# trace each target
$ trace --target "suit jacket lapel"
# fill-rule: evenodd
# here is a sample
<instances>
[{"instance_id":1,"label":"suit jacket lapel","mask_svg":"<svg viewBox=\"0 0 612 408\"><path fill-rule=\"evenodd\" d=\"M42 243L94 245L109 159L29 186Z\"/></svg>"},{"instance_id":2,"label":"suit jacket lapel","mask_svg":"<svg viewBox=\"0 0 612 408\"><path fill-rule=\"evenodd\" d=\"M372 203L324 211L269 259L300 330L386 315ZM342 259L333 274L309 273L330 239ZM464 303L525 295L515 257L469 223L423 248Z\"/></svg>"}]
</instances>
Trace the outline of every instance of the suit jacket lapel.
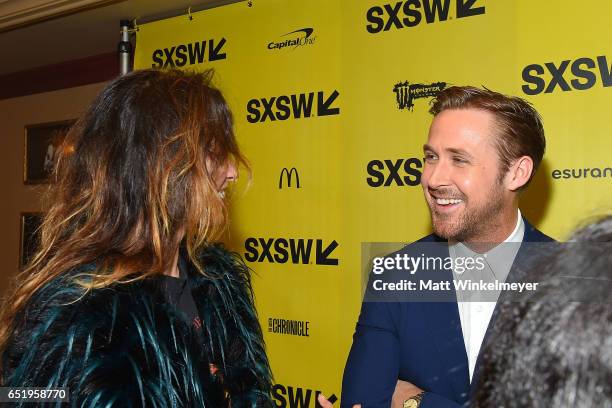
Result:
<instances>
[{"instance_id":1,"label":"suit jacket lapel","mask_svg":"<svg viewBox=\"0 0 612 408\"><path fill-rule=\"evenodd\" d=\"M523 240L509 273L506 282L520 282L528 271L532 263L533 257L542 252L542 248L546 245L550 245L553 240L536 229L524 218L525 230Z\"/></svg>"}]
</instances>

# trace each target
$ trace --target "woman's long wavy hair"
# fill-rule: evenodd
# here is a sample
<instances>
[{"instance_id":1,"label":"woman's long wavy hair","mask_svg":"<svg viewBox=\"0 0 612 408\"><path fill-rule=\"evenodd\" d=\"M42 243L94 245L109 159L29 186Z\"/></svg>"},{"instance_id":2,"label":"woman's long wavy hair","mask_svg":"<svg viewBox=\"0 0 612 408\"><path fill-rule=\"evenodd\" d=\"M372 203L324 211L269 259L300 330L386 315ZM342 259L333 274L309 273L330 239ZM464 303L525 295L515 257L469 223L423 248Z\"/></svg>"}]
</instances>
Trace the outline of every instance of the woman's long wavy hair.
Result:
<instances>
[{"instance_id":1,"label":"woman's long wavy hair","mask_svg":"<svg viewBox=\"0 0 612 408\"><path fill-rule=\"evenodd\" d=\"M197 256L199 250L222 235L227 224L227 207L215 181L228 165L248 167L234 136L232 115L220 91L211 85L212 72L188 73L176 70L141 70L116 79L101 92L88 111L73 127L66 137L54 175L55 183L49 192L51 206L42 224L40 249L21 276L11 295L7 298L0 323L0 351L2 351L13 327L15 317L33 295L52 279L86 264L94 264L96 268L88 279L79 281L85 291L137 280L161 273L171 267L180 245L184 245L191 261L201 273L206 273Z\"/></svg>"}]
</instances>

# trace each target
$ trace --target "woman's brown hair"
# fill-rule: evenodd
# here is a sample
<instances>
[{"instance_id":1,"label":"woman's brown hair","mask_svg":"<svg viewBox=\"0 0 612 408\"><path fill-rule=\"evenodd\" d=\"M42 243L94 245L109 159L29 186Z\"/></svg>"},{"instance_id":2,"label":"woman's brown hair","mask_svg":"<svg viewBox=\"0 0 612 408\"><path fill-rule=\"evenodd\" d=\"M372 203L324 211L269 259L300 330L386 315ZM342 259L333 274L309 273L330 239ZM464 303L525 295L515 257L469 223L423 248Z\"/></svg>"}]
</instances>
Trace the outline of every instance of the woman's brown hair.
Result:
<instances>
[{"instance_id":1,"label":"woman's brown hair","mask_svg":"<svg viewBox=\"0 0 612 408\"><path fill-rule=\"evenodd\" d=\"M52 279L85 265L95 265L95 269L77 282L83 287L83 292L117 283L131 282L161 273L170 267L181 243L185 246L190 260L200 272L205 273L196 256L201 248L220 237L227 223L227 208L215 182L217 176L228 164L248 166L238 147L233 131L233 119L227 104L220 91L211 85L212 72L190 73L175 70L141 70L116 79L101 92L88 111L70 130L62 147L55 173L55 182L49 192L50 207L41 226L41 246L5 303L0 324L0 351L4 349L13 327L15 317L33 295Z\"/></svg>"}]
</instances>

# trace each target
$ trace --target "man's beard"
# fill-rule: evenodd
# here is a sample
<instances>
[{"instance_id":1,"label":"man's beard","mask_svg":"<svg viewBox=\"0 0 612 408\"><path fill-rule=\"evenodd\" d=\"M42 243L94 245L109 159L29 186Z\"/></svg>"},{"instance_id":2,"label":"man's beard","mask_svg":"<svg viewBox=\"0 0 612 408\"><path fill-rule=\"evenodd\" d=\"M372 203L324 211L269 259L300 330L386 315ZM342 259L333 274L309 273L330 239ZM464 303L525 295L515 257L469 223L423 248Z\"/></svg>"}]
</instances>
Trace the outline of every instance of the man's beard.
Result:
<instances>
[{"instance_id":1,"label":"man's beard","mask_svg":"<svg viewBox=\"0 0 612 408\"><path fill-rule=\"evenodd\" d=\"M495 228L495 221L498 217L499 213L503 207L503 189L501 184L496 184L493 190L489 196L490 200L486 201L484 205L474 208L469 208L469 201L463 196L463 204L464 208L460 215L449 215L441 213L437 213L432 206L431 202L428 201L434 233L440 237L450 241L465 242L471 240L485 232L489 232L491 228ZM451 224L450 220L451 218L456 218Z\"/></svg>"}]
</instances>

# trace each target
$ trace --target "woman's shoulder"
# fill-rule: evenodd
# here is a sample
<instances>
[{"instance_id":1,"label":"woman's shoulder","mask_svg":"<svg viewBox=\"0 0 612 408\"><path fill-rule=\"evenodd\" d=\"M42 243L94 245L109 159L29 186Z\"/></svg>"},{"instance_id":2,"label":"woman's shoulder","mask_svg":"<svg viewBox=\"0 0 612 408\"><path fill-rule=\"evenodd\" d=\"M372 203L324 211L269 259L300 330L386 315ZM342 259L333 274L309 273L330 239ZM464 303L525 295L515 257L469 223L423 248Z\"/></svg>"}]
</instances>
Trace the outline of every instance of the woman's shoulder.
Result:
<instances>
[{"instance_id":1,"label":"woman's shoulder","mask_svg":"<svg viewBox=\"0 0 612 408\"><path fill-rule=\"evenodd\" d=\"M80 304L85 300L97 297L102 297L111 295L114 292L101 289L88 289L88 284L92 281L93 275L96 271L95 265L89 264L68 270L58 276L54 277L44 284L33 294L28 303L28 306L54 307L67 306L74 304Z\"/></svg>"},{"instance_id":2,"label":"woman's shoulder","mask_svg":"<svg viewBox=\"0 0 612 408\"><path fill-rule=\"evenodd\" d=\"M88 267L78 269L67 271L58 276L54 277L42 285L39 289L34 292L24 306L23 311L24 317L31 318L39 317L42 313L47 320L50 313L56 313L60 310L68 309L81 302L87 294L86 288L78 284L78 277L90 268Z\"/></svg>"},{"instance_id":3,"label":"woman's shoulder","mask_svg":"<svg viewBox=\"0 0 612 408\"><path fill-rule=\"evenodd\" d=\"M246 282L250 282L251 272L250 268L246 265L241 255L226 248L224 244L216 243L207 246L199 252L198 259L204 271L204 276L215 279L222 278Z\"/></svg>"},{"instance_id":4,"label":"woman's shoulder","mask_svg":"<svg viewBox=\"0 0 612 408\"><path fill-rule=\"evenodd\" d=\"M101 288L87 289L87 283L91 281L91 273L95 273L95 267L91 265L86 265L82 267L75 268L51 279L32 295L14 321L27 333L38 328L55 331L69 330L73 327L77 327L81 330L87 330L87 327L97 327L108 323L112 320L115 308L120 304L128 302L132 299L143 300L142 291L135 290L139 285L134 283L117 285Z\"/></svg>"},{"instance_id":5,"label":"woman's shoulder","mask_svg":"<svg viewBox=\"0 0 612 408\"><path fill-rule=\"evenodd\" d=\"M198 294L210 299L220 298L221 303L230 308L236 308L238 303L247 302L240 308L252 305L254 296L251 281L252 272L238 253L230 251L221 243L208 246L199 252L198 260L202 268L202 272L197 271L195 267L190 267L191 286Z\"/></svg>"},{"instance_id":6,"label":"woman's shoulder","mask_svg":"<svg viewBox=\"0 0 612 408\"><path fill-rule=\"evenodd\" d=\"M74 340L84 333L91 333L98 327L109 327L111 320L108 305L112 303L110 291L88 291L76 281L82 270L66 272L59 276L53 278L34 293L26 302L14 318L12 331L3 354L3 368L12 373L14 378L20 378L26 375L23 367L32 368L31 363L42 355L51 356L65 349L66 343L77 344Z\"/></svg>"}]
</instances>

